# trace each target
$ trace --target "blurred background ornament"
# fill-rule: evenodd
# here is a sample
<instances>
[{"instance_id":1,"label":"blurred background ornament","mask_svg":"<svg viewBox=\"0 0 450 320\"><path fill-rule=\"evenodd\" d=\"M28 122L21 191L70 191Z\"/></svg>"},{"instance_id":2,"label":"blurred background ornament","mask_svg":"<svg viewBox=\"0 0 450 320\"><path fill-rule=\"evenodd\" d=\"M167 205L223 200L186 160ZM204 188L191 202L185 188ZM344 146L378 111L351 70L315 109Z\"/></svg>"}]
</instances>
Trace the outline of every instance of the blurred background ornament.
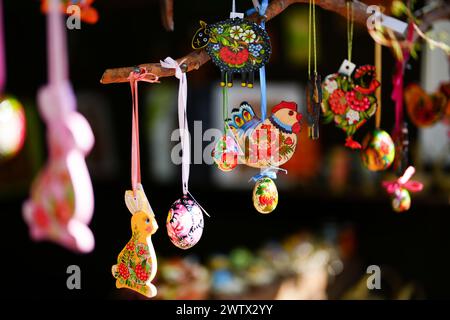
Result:
<instances>
[{"instance_id":1,"label":"blurred background ornament","mask_svg":"<svg viewBox=\"0 0 450 320\"><path fill-rule=\"evenodd\" d=\"M17 99L7 96L0 99L0 162L2 162L12 158L22 149L24 143L26 132L26 121L24 109L20 102Z\"/></svg>"},{"instance_id":2,"label":"blurred background ornament","mask_svg":"<svg viewBox=\"0 0 450 320\"><path fill-rule=\"evenodd\" d=\"M410 84L405 89L405 102L408 115L413 124L418 127L427 127L431 126L442 119L446 111L447 105L447 98L443 92L439 91L432 94L426 93L418 84Z\"/></svg>"},{"instance_id":3,"label":"blurred background ornament","mask_svg":"<svg viewBox=\"0 0 450 320\"><path fill-rule=\"evenodd\" d=\"M397 212L401 212L409 210L411 204L411 200L410 196L409 191L414 192L418 192L423 189L423 185L421 182L410 180L415 172L415 167L409 166L405 171L405 173L395 181L384 181L382 185L386 190L392 197L392 204L393 210Z\"/></svg>"}]
</instances>

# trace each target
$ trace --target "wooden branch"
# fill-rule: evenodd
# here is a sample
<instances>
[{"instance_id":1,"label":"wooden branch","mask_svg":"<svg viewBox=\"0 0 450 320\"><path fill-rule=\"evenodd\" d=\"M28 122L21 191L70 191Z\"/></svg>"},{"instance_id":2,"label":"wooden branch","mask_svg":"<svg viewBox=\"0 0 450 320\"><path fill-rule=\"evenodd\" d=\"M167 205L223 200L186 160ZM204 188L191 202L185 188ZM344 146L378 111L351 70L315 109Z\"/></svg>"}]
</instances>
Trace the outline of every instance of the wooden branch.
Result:
<instances>
[{"instance_id":1,"label":"wooden branch","mask_svg":"<svg viewBox=\"0 0 450 320\"><path fill-rule=\"evenodd\" d=\"M100 82L104 84L119 83L128 82L129 74L134 70L135 66L131 67L127 67L108 69L105 71ZM187 66L187 72L198 69L204 64L210 60L210 58L204 49L192 52L181 58L177 59L178 64L184 61ZM266 21L269 21L284 11L289 6L296 3L309 3L309 0L272 0L269 5L266 12ZM316 0L316 5L326 10L334 12L346 17L347 13L346 8L346 0ZM174 76L174 69L163 69L159 63L146 63L138 66L138 67L145 68L147 72L152 73L160 77L165 77ZM359 1L353 0L354 19L355 23L366 24L367 19L370 15L366 13L367 9L367 5ZM247 19L257 22L261 17L257 14L253 14Z\"/></svg>"}]
</instances>

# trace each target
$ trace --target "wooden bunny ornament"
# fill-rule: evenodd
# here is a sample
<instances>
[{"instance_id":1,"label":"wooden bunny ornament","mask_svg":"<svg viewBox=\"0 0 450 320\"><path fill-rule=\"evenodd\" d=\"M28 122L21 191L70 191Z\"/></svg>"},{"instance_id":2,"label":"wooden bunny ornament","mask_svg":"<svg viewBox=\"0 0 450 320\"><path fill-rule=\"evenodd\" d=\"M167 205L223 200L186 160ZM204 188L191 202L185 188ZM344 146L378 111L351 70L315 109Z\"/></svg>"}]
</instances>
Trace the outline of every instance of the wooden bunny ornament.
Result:
<instances>
[{"instance_id":1,"label":"wooden bunny ornament","mask_svg":"<svg viewBox=\"0 0 450 320\"><path fill-rule=\"evenodd\" d=\"M151 283L155 276L157 271L157 258L151 240L151 236L157 231L158 227L155 217L143 189L141 184L139 184L135 193L131 190L125 191L125 202L132 215L131 221L132 237L120 253L117 260L117 264L112 267L112 273L116 280L116 288L128 288L144 295L150 298L157 294L157 288Z\"/></svg>"}]
</instances>

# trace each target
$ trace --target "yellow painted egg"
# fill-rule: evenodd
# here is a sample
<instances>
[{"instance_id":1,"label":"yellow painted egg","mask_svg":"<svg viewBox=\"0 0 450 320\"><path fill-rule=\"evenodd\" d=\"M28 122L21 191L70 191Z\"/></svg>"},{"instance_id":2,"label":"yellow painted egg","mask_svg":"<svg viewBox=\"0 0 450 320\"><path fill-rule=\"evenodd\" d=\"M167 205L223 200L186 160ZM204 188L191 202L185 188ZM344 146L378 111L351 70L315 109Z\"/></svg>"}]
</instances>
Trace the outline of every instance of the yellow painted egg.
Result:
<instances>
[{"instance_id":1,"label":"yellow painted egg","mask_svg":"<svg viewBox=\"0 0 450 320\"><path fill-rule=\"evenodd\" d=\"M267 177L263 177L258 180L257 181L253 190L253 202L255 209L259 212L263 214L267 214L272 212L276 207L278 203L278 192L275 184L273 180Z\"/></svg>"},{"instance_id":2,"label":"yellow painted egg","mask_svg":"<svg viewBox=\"0 0 450 320\"><path fill-rule=\"evenodd\" d=\"M363 142L361 154L361 158L363 163L365 167L371 171L377 171L384 170L390 167L394 160L395 156L395 146L391 137L387 132L383 130L375 129L373 132L368 134L365 138Z\"/></svg>"},{"instance_id":3,"label":"yellow painted egg","mask_svg":"<svg viewBox=\"0 0 450 320\"><path fill-rule=\"evenodd\" d=\"M400 188L393 194L392 199L392 207L394 211L399 212L403 212L409 210L411 205L411 199L410 194L408 190L403 188Z\"/></svg>"}]
</instances>

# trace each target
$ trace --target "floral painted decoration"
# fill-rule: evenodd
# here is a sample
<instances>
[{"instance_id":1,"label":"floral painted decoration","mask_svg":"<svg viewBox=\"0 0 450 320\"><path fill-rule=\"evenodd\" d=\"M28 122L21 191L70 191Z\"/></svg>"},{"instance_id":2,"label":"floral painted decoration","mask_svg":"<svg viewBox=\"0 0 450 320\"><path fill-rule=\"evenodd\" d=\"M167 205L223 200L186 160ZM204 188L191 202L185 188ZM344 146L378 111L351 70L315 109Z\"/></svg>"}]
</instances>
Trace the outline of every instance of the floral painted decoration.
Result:
<instances>
[{"instance_id":1,"label":"floral painted decoration","mask_svg":"<svg viewBox=\"0 0 450 320\"><path fill-rule=\"evenodd\" d=\"M168 235L174 245L181 249L188 249L194 246L200 239L202 235L204 226L204 221L202 211L195 201L186 195L173 203L169 211L166 224Z\"/></svg>"},{"instance_id":2,"label":"floral painted decoration","mask_svg":"<svg viewBox=\"0 0 450 320\"><path fill-rule=\"evenodd\" d=\"M378 129L375 129L366 136L363 142L363 146L361 151L361 155L362 161L365 167L371 171L376 171L385 170L390 167L394 160L395 156L395 145L390 135L386 131Z\"/></svg>"},{"instance_id":3,"label":"floral painted decoration","mask_svg":"<svg viewBox=\"0 0 450 320\"><path fill-rule=\"evenodd\" d=\"M346 146L355 149L360 149L361 145L352 138L355 133L368 119L374 115L377 107L377 100L374 93L380 84L376 79L375 71L375 67L371 65L365 65L358 68L353 75L348 76L340 73L331 74L326 77L322 85L323 92L322 109L325 124L334 121L337 127L345 131L347 135Z\"/></svg>"},{"instance_id":4,"label":"floral painted decoration","mask_svg":"<svg viewBox=\"0 0 450 320\"><path fill-rule=\"evenodd\" d=\"M157 231L158 227L155 217L143 189L141 184L139 184L135 193L131 190L125 192L125 202L132 215L131 221L132 237L120 253L117 259L117 264L112 267L112 273L116 281L116 288L127 288L135 291L147 297L154 297L157 293L156 287L151 283L155 276L157 271L157 258L151 240L151 236Z\"/></svg>"},{"instance_id":5,"label":"floral painted decoration","mask_svg":"<svg viewBox=\"0 0 450 320\"><path fill-rule=\"evenodd\" d=\"M271 178L267 177L262 177L257 181L253 190L253 204L257 211L263 214L267 214L273 211L276 207L278 203L278 192L276 186L274 182Z\"/></svg>"},{"instance_id":6,"label":"floral painted decoration","mask_svg":"<svg viewBox=\"0 0 450 320\"><path fill-rule=\"evenodd\" d=\"M278 167L289 161L295 152L297 145L297 135L301 129L302 114L297 111L297 104L293 102L282 101L277 105L273 107L271 116L263 121L257 117L251 105L246 102L242 102L239 107L232 110L231 118L226 120L242 152L239 153L239 161L251 167L258 168Z\"/></svg>"},{"instance_id":7,"label":"floral painted decoration","mask_svg":"<svg viewBox=\"0 0 450 320\"><path fill-rule=\"evenodd\" d=\"M233 79L232 78L234 73L240 73L242 76L242 86L253 87L254 72L257 71L268 62L271 52L270 38L267 33L262 27L255 23L250 21L238 18L233 18L207 26L205 22L200 22L201 27L196 33L191 44L196 50L204 47L214 63L220 68L222 75L221 86L232 86Z\"/></svg>"}]
</instances>

